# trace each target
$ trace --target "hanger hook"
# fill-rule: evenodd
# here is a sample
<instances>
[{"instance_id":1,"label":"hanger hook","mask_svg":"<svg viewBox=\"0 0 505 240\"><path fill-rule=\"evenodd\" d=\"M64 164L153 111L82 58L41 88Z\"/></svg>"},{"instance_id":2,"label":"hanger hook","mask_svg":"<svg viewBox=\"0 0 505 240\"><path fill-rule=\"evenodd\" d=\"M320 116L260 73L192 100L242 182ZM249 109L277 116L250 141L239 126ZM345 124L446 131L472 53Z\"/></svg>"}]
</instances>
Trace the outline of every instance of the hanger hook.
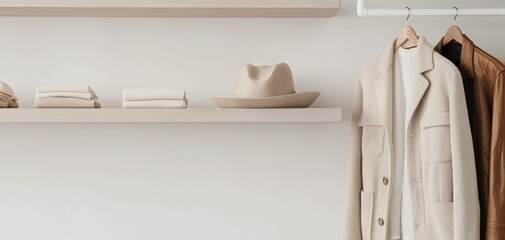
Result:
<instances>
[{"instance_id":1,"label":"hanger hook","mask_svg":"<svg viewBox=\"0 0 505 240\"><path fill-rule=\"evenodd\" d=\"M411 14L411 9L408 7L404 7L408 10L408 14L406 20L408 26L410 16Z\"/></svg>"},{"instance_id":2,"label":"hanger hook","mask_svg":"<svg viewBox=\"0 0 505 240\"><path fill-rule=\"evenodd\" d=\"M456 25L456 20L459 14L459 9L458 8L454 6L453 8L456 10L456 13L453 20L453 24Z\"/></svg>"}]
</instances>

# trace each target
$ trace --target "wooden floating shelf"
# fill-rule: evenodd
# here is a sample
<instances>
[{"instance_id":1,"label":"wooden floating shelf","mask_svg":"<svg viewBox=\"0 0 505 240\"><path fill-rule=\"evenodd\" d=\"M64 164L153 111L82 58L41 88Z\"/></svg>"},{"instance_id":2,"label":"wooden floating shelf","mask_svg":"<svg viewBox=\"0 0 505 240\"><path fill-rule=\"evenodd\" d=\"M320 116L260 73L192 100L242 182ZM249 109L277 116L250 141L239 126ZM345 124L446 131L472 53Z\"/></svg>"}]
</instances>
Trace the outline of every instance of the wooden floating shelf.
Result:
<instances>
[{"instance_id":1,"label":"wooden floating shelf","mask_svg":"<svg viewBox=\"0 0 505 240\"><path fill-rule=\"evenodd\" d=\"M0 0L0 16L83 16L112 17L328 17L333 16L340 7L340 0L119 0L16 0Z\"/></svg>"},{"instance_id":2,"label":"wooden floating shelf","mask_svg":"<svg viewBox=\"0 0 505 240\"><path fill-rule=\"evenodd\" d=\"M340 108L316 108L294 109L234 109L212 108L165 109L110 109L105 108L101 109L0 109L0 123L273 123L277 122L282 123L332 123L342 121L342 112Z\"/></svg>"}]
</instances>

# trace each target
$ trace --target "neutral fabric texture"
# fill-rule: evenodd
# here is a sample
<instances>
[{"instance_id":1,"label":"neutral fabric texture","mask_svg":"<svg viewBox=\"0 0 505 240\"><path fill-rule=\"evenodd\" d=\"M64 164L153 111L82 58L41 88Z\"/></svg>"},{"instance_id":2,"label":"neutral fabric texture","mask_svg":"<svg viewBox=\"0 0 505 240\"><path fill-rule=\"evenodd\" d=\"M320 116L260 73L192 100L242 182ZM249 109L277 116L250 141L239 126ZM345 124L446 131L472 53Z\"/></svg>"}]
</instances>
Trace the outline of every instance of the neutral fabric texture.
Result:
<instances>
[{"instance_id":1,"label":"neutral fabric texture","mask_svg":"<svg viewBox=\"0 0 505 240\"><path fill-rule=\"evenodd\" d=\"M34 105L35 108L100 108L101 106L97 100L97 96L92 89L88 86L53 86L49 87L37 87L35 96L36 98Z\"/></svg>"},{"instance_id":2,"label":"neutral fabric texture","mask_svg":"<svg viewBox=\"0 0 505 240\"><path fill-rule=\"evenodd\" d=\"M55 98L54 97L50 98L36 99L34 105L35 108L99 108L101 107L99 103L94 100L87 100L75 98Z\"/></svg>"},{"instance_id":3,"label":"neutral fabric texture","mask_svg":"<svg viewBox=\"0 0 505 240\"><path fill-rule=\"evenodd\" d=\"M132 101L139 100L183 100L187 97L185 91L182 91L165 88L136 88L132 89L125 89L123 92L123 100L134 100Z\"/></svg>"},{"instance_id":4,"label":"neutral fabric texture","mask_svg":"<svg viewBox=\"0 0 505 240\"><path fill-rule=\"evenodd\" d=\"M146 101L123 101L123 108L186 108L187 106L187 101L185 100L148 100Z\"/></svg>"},{"instance_id":5,"label":"neutral fabric texture","mask_svg":"<svg viewBox=\"0 0 505 240\"><path fill-rule=\"evenodd\" d=\"M393 164L394 169L398 168L399 178L392 184L401 182L401 189L400 222L401 234L399 239L408 240L412 239L414 226L413 222L411 192L409 179L410 179L408 168L409 170L410 163L405 151L405 139L407 138L405 135L407 123L406 113L414 111L413 109L407 109L407 106L412 106L416 96L416 87L414 84L417 78L416 60L418 56L418 48L408 49L399 48L395 57L395 73L394 77L395 89L394 113L393 130L393 143L395 154L395 163L401 162L398 164Z\"/></svg>"},{"instance_id":6,"label":"neutral fabric texture","mask_svg":"<svg viewBox=\"0 0 505 240\"><path fill-rule=\"evenodd\" d=\"M9 102L10 101L0 100L0 108L8 108Z\"/></svg>"},{"instance_id":7,"label":"neutral fabric texture","mask_svg":"<svg viewBox=\"0 0 505 240\"><path fill-rule=\"evenodd\" d=\"M43 86L41 87L37 87L36 89L36 93L40 93L59 92L70 92L83 93L87 93L91 92L91 88L90 90L89 86L49 86L45 87Z\"/></svg>"},{"instance_id":8,"label":"neutral fabric texture","mask_svg":"<svg viewBox=\"0 0 505 240\"><path fill-rule=\"evenodd\" d=\"M393 132L394 158L396 159L395 163L392 167L393 181L390 181L391 187L390 222L388 232L388 239L393 240L402 240L402 219L403 196L405 195L403 191L404 181L404 151L405 115L405 102L406 100L404 82L408 82L409 79L403 77L404 70L402 68L403 65L410 66L401 59L400 51L397 51L395 57L393 77L394 81L393 86L393 94L394 98L393 111L393 125L392 134Z\"/></svg>"},{"instance_id":9,"label":"neutral fabric texture","mask_svg":"<svg viewBox=\"0 0 505 240\"><path fill-rule=\"evenodd\" d=\"M393 105L393 136L394 156L395 162L392 173L394 181L390 183L392 188L391 193L390 220L388 239L395 240L405 240L410 239L413 234L412 207L411 203L408 170L408 164L405 153L405 141L406 111L406 106L411 106L414 99L415 87L411 84L416 82L417 72L415 68L417 48L408 50L399 48L395 55L393 77L394 82L393 91L394 98Z\"/></svg>"},{"instance_id":10,"label":"neutral fabric texture","mask_svg":"<svg viewBox=\"0 0 505 240\"><path fill-rule=\"evenodd\" d=\"M214 96L209 98L219 107L228 108L302 108L309 107L317 98L321 94L318 92L306 92L296 93L294 86L292 73L290 68L285 62L271 66L254 66L250 64L245 64L241 69L235 94L235 96Z\"/></svg>"},{"instance_id":11,"label":"neutral fabric texture","mask_svg":"<svg viewBox=\"0 0 505 240\"><path fill-rule=\"evenodd\" d=\"M1 81L0 82L0 92L4 93L10 96L14 96L14 93L11 87L7 84Z\"/></svg>"},{"instance_id":12,"label":"neutral fabric texture","mask_svg":"<svg viewBox=\"0 0 505 240\"><path fill-rule=\"evenodd\" d=\"M97 98L94 94L95 93L87 92L89 93L69 92L47 92L43 93L37 93L35 96L36 99L40 99L53 97L70 98L77 98L87 100L89 100Z\"/></svg>"},{"instance_id":13,"label":"neutral fabric texture","mask_svg":"<svg viewBox=\"0 0 505 240\"><path fill-rule=\"evenodd\" d=\"M0 99L5 100L15 100L13 99L16 98L11 95L1 92L0 93Z\"/></svg>"},{"instance_id":14,"label":"neutral fabric texture","mask_svg":"<svg viewBox=\"0 0 505 240\"><path fill-rule=\"evenodd\" d=\"M18 103L14 100L4 99L1 97L0 98L0 108L18 108Z\"/></svg>"},{"instance_id":15,"label":"neutral fabric texture","mask_svg":"<svg viewBox=\"0 0 505 240\"><path fill-rule=\"evenodd\" d=\"M14 94L13 90L12 89L9 85L5 83L0 81L0 99L2 102L1 106L3 107L1 108L17 108L18 106L17 102L17 98Z\"/></svg>"},{"instance_id":16,"label":"neutral fabric texture","mask_svg":"<svg viewBox=\"0 0 505 240\"><path fill-rule=\"evenodd\" d=\"M413 240L444 240L448 239L469 240L479 239L479 226L480 216L477 187L477 181L470 127L461 76L456 67L448 60L433 50L424 37L420 37L417 48L415 67L417 75L412 81L414 101L406 106L405 153L408 164L408 181L410 187L414 228ZM360 72L356 83L352 123L352 157L348 164L344 211L343 240L386 240L390 218L389 214L391 184L386 185L382 182L383 177L388 177L392 183L392 166L396 161L393 154L394 149L392 136L393 122L393 85L394 41L380 56L367 65Z\"/></svg>"},{"instance_id":17,"label":"neutral fabric texture","mask_svg":"<svg viewBox=\"0 0 505 240\"><path fill-rule=\"evenodd\" d=\"M8 103L7 107L10 108L18 108L19 106L17 102L15 101L8 101Z\"/></svg>"},{"instance_id":18,"label":"neutral fabric texture","mask_svg":"<svg viewBox=\"0 0 505 240\"><path fill-rule=\"evenodd\" d=\"M467 107L469 114L475 152L481 209L481 240L505 240L505 115L505 65L501 63L495 58L478 47L464 34L462 44L452 43L448 46L443 47L441 41L434 49L439 52L443 52L445 56L457 64L463 76L463 82L466 94Z\"/></svg>"}]
</instances>

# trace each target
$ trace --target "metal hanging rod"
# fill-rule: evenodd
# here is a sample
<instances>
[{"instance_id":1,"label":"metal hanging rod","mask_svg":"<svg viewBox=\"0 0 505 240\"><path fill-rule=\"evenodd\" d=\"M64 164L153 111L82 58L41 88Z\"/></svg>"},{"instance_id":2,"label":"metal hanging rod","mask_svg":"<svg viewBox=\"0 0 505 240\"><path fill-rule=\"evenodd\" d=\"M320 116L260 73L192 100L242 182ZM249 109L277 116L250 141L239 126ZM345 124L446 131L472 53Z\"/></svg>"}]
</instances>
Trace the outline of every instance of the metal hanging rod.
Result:
<instances>
[{"instance_id":1,"label":"metal hanging rod","mask_svg":"<svg viewBox=\"0 0 505 240\"><path fill-rule=\"evenodd\" d=\"M367 16L406 16L410 14L410 16L453 16L456 14L459 16L505 16L505 8L457 8L457 11L455 8L437 9L406 8L394 8L390 9L384 8L385 9L375 8L366 8L364 0L357 0L357 14L362 17Z\"/></svg>"}]
</instances>

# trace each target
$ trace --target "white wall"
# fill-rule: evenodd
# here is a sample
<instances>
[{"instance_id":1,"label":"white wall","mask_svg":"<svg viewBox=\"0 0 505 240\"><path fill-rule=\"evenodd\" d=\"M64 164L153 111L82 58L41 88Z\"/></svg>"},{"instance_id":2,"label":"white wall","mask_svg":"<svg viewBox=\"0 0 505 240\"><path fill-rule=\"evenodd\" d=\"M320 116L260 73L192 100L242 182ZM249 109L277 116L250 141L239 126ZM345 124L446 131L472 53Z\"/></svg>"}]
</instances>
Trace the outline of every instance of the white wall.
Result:
<instances>
[{"instance_id":1,"label":"white wall","mask_svg":"<svg viewBox=\"0 0 505 240\"><path fill-rule=\"evenodd\" d=\"M2 124L0 144L0 239L19 240L160 239L273 240L320 240L339 239L341 219L345 169L349 145L349 113L351 108L354 77L358 69L390 43L405 23L403 17L377 18L358 18L355 13L355 1L343 0L343 7L334 18L318 19L248 19L226 18L209 19L139 18L0 18L0 79L11 84L20 99L21 107L32 107L35 86L58 84L90 84L98 94L104 107L119 107L123 87L161 86L187 90L191 107L213 107L206 96L233 94L239 66L244 63L263 64L286 62L291 65L298 90L318 90L323 92L314 107L343 107L346 121L338 124ZM458 22L464 32L478 45L500 59L505 60L504 17L460 17ZM434 44L452 22L452 17L412 18L411 25ZM476 1L433 1L421 3L427 7L478 6ZM410 1L391 1L384 3L390 6L416 6ZM486 1L486 5L505 7L501 1Z\"/></svg>"}]
</instances>

